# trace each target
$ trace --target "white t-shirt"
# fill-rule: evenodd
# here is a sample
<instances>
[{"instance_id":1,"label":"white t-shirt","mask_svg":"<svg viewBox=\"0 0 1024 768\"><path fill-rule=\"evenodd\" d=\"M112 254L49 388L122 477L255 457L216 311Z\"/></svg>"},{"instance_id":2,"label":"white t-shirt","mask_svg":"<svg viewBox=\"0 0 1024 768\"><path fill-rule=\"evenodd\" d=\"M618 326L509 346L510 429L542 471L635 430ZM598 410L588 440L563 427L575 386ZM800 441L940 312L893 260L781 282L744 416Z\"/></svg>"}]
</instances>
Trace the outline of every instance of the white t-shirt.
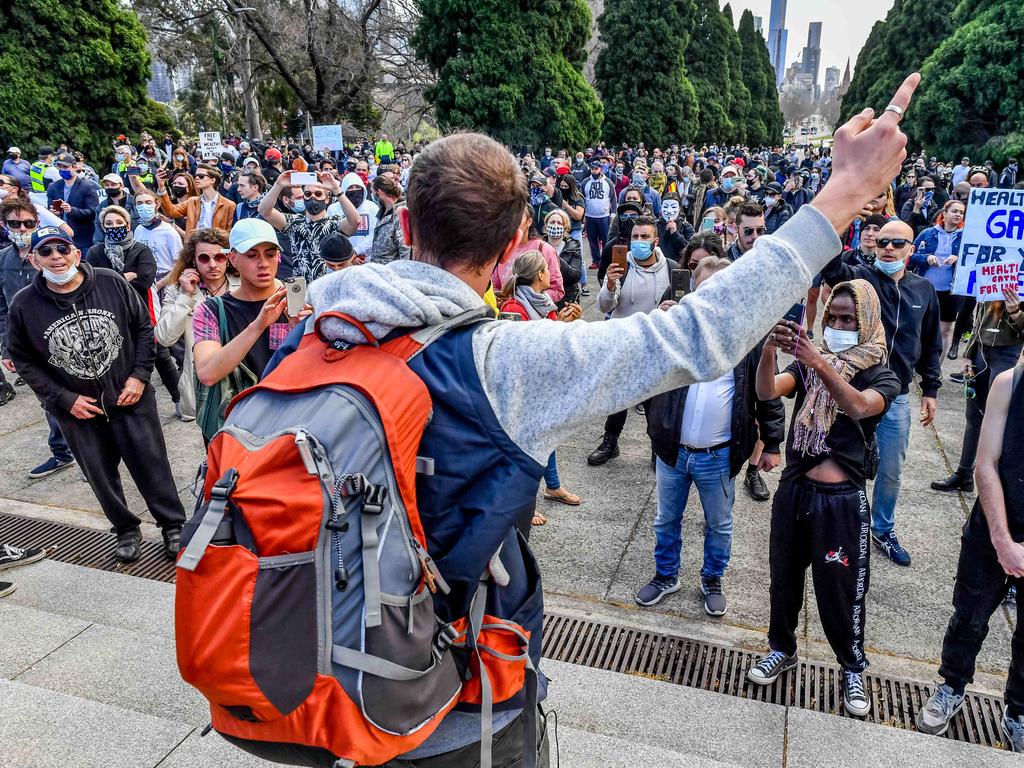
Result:
<instances>
[{"instance_id":1,"label":"white t-shirt","mask_svg":"<svg viewBox=\"0 0 1024 768\"><path fill-rule=\"evenodd\" d=\"M589 177L582 183L582 189L585 205L585 216L589 218L605 218L610 217L612 210L612 201L614 197L614 187L606 177L602 176L596 179Z\"/></svg>"},{"instance_id":2,"label":"white t-shirt","mask_svg":"<svg viewBox=\"0 0 1024 768\"><path fill-rule=\"evenodd\" d=\"M349 238L356 255L368 256L372 247L374 234L379 208L378 204L367 198L363 202L357 210L360 218L360 223L357 229ZM344 219L345 215L340 203L334 202L327 209L328 215Z\"/></svg>"},{"instance_id":3,"label":"white t-shirt","mask_svg":"<svg viewBox=\"0 0 1024 768\"><path fill-rule=\"evenodd\" d=\"M139 224L134 231L135 240L148 246L153 253L157 266L157 275L163 275L170 272L183 246L182 240L173 226L166 222L161 221L156 227L150 228Z\"/></svg>"}]
</instances>

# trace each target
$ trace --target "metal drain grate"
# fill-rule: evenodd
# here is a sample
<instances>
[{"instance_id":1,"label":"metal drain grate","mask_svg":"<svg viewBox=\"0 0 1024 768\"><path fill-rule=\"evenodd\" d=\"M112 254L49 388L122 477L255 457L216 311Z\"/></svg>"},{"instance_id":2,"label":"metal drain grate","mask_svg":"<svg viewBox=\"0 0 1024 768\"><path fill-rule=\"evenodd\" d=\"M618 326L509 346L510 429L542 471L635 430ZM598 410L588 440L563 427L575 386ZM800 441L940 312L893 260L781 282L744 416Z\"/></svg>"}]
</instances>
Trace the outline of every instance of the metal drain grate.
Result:
<instances>
[{"instance_id":1,"label":"metal drain grate","mask_svg":"<svg viewBox=\"0 0 1024 768\"><path fill-rule=\"evenodd\" d=\"M115 539L113 533L9 514L0 514L0 543L6 543L25 548L31 547L56 548L49 557L53 560L170 583L174 581L174 563L166 559L161 542L143 541L141 547L142 555L139 561L129 564L122 564L113 557Z\"/></svg>"},{"instance_id":2,"label":"metal drain grate","mask_svg":"<svg viewBox=\"0 0 1024 768\"><path fill-rule=\"evenodd\" d=\"M757 686L746 681L745 673L760 657L751 652L670 635L549 613L544 622L543 657L551 659L668 682L718 693L847 717L842 701L840 668L802 661L796 671L783 676L770 686ZM866 721L915 731L914 718L936 686L868 673L864 681L872 700L872 710ZM954 740L1000 748L1003 744L999 723L1002 716L1002 700L968 691L963 709L952 721L946 737Z\"/></svg>"},{"instance_id":3,"label":"metal drain grate","mask_svg":"<svg viewBox=\"0 0 1024 768\"><path fill-rule=\"evenodd\" d=\"M844 716L839 668L803 661L795 672L786 674L769 687L747 684L745 672L759 658L751 652L671 635L556 614L545 615L543 656L552 659L600 669L634 675L743 698ZM58 561L167 582L174 582L174 565L164 557L160 542L142 542L143 558L129 566L118 563L113 556L113 536L106 532L8 514L0 514L0 542L23 547L58 547L50 558ZM874 705L866 721L915 731L914 717L935 686L867 673L864 677ZM952 721L945 737L960 741L994 747L1003 747L999 722L1002 716L1002 700L969 691L963 709Z\"/></svg>"}]
</instances>

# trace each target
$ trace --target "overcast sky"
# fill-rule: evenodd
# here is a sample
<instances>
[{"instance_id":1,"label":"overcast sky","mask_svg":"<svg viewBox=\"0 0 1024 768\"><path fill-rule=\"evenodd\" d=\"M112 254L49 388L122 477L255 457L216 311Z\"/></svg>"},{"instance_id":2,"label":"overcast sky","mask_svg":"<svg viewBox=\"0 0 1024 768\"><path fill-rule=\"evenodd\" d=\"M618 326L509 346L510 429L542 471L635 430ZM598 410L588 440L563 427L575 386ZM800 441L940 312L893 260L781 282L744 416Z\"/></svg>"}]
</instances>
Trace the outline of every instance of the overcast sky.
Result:
<instances>
[{"instance_id":1,"label":"overcast sky","mask_svg":"<svg viewBox=\"0 0 1024 768\"><path fill-rule=\"evenodd\" d=\"M788 0L785 26L789 31L786 56L786 65L791 64L799 55L806 43L809 22L822 21L822 52L819 82L824 82L825 67L834 66L840 68L840 77L848 56L851 60L851 67L855 68L857 55L866 40L872 26L878 19L883 19L892 5L894 0L861 0L842 2L838 0ZM768 28L771 0L732 0L731 5L737 26L743 10L749 8L755 16L762 16L765 36Z\"/></svg>"}]
</instances>

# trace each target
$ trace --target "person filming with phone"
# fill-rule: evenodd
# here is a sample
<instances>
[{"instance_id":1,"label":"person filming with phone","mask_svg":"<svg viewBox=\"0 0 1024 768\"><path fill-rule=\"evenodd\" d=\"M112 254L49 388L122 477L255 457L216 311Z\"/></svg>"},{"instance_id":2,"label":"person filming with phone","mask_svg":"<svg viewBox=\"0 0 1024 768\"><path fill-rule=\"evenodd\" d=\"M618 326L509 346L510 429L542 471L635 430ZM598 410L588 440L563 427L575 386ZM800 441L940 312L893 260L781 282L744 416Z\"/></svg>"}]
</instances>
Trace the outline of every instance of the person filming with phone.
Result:
<instances>
[{"instance_id":1,"label":"person filming with phone","mask_svg":"<svg viewBox=\"0 0 1024 768\"><path fill-rule=\"evenodd\" d=\"M747 672L750 682L766 686L797 665L797 627L805 596L805 572L810 565L823 628L843 671L843 705L852 716L865 716L871 709L861 676L868 663L864 651L865 599L869 581L869 513L865 484L872 477L875 451L873 437L880 420L900 392L900 381L886 365L888 353L881 306L874 288L865 279L836 284L825 307L824 341L820 349L809 340L804 326L786 319L769 334L757 368L756 394L759 400L796 396L786 450L786 463L772 509L770 540L770 597L769 652ZM777 374L777 349L796 358L781 374Z\"/></svg>"}]
</instances>

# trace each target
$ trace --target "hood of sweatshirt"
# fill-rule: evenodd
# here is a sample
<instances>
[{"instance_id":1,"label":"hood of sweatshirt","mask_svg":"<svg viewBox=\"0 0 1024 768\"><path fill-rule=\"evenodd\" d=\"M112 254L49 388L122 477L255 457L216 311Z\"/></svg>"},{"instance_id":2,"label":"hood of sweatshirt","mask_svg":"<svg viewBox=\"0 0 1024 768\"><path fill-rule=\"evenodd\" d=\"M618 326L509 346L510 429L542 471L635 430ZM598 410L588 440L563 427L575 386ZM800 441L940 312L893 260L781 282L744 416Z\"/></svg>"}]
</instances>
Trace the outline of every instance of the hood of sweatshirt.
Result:
<instances>
[{"instance_id":1,"label":"hood of sweatshirt","mask_svg":"<svg viewBox=\"0 0 1024 768\"><path fill-rule=\"evenodd\" d=\"M359 186L366 190L366 186L361 177L354 172L350 172L345 174L341 181L340 186L342 193L346 192L350 187L358 185Z\"/></svg>"},{"instance_id":2,"label":"hood of sweatshirt","mask_svg":"<svg viewBox=\"0 0 1024 768\"><path fill-rule=\"evenodd\" d=\"M430 264L409 260L399 260L386 264L369 263L357 268L329 273L310 284L309 296L316 318L327 311L347 314L363 322L378 340L398 328L418 328L439 323L452 316L483 305L483 299L464 282L446 271ZM323 323L321 329L326 338L353 344L364 343L365 339L360 331L344 321L328 318Z\"/></svg>"}]
</instances>

